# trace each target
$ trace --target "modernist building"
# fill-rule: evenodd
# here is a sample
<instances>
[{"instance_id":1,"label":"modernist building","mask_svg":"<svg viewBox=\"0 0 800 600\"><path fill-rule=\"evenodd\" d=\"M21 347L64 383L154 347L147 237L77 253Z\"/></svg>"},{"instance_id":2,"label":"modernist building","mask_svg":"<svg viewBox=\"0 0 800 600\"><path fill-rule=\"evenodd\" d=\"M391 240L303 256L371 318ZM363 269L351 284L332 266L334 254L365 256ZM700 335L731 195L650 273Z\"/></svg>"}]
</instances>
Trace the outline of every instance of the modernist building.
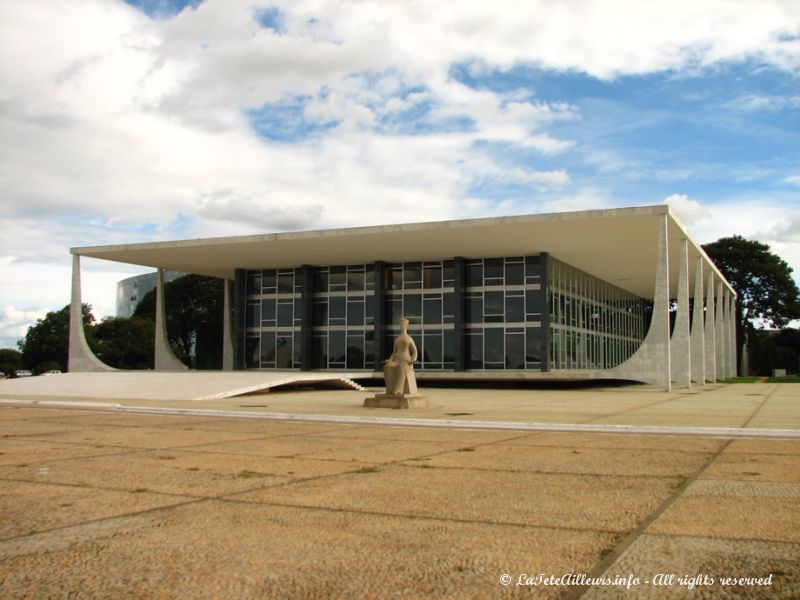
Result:
<instances>
[{"instance_id":1,"label":"modernist building","mask_svg":"<svg viewBox=\"0 0 800 600\"><path fill-rule=\"evenodd\" d=\"M132 316L140 302L148 292L156 288L157 273L151 272L127 278L117 282L116 305L116 316L126 318ZM172 271L165 271L164 276L165 282L172 281L184 274Z\"/></svg>"},{"instance_id":2,"label":"modernist building","mask_svg":"<svg viewBox=\"0 0 800 600\"><path fill-rule=\"evenodd\" d=\"M410 320L409 330L420 350L418 378L531 379L632 379L670 387L671 382L687 385L732 376L735 372L734 290L666 205L611 210L574 212L125 245L74 248L73 303L80 303L80 256L85 256L154 267L159 270L156 339L156 369L182 368L166 343L163 316L163 271L167 269L224 278L226 311L223 359L225 369L268 369L380 371L403 315ZM70 343L70 370L94 370L108 368L90 354L80 327L74 328Z\"/></svg>"}]
</instances>

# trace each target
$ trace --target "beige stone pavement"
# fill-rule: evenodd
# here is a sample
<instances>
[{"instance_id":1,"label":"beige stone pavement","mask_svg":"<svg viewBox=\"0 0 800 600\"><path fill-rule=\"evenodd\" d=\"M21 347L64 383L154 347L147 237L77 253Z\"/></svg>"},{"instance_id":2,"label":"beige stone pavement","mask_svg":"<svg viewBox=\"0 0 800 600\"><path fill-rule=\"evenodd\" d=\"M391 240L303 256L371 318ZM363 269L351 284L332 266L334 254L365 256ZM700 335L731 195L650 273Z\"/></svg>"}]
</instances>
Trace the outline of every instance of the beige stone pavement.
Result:
<instances>
[{"instance_id":1,"label":"beige stone pavement","mask_svg":"<svg viewBox=\"0 0 800 600\"><path fill-rule=\"evenodd\" d=\"M9 400L0 405L0 598L177 598L798 598L800 587L800 439L741 439L725 436L543 431L463 428L473 422L606 424L800 430L800 385L742 384L664 393L648 387L545 390L428 389L433 407L415 412L360 408L365 392L335 391L278 392L205 402L93 402L81 407ZM409 418L457 421L461 428L269 419L269 413L293 416ZM114 404L136 409L208 409L246 414L249 418L176 414L144 414L114 410Z\"/></svg>"}]
</instances>

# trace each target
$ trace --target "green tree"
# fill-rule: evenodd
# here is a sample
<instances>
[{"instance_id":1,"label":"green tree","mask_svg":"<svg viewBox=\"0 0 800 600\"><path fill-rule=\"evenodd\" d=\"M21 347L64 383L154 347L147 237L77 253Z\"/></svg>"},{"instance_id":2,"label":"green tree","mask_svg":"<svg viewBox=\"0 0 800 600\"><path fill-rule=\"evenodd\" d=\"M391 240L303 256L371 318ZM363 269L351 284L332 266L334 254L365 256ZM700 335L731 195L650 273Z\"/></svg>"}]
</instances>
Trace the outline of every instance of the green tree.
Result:
<instances>
[{"instance_id":1,"label":"green tree","mask_svg":"<svg viewBox=\"0 0 800 600\"><path fill-rule=\"evenodd\" d=\"M800 331L792 328L785 328L779 331L755 331L749 342L752 371L756 374L766 376L772 375L772 369L784 369L789 373L800 373Z\"/></svg>"},{"instance_id":2,"label":"green tree","mask_svg":"<svg viewBox=\"0 0 800 600\"><path fill-rule=\"evenodd\" d=\"M154 349L153 345L154 329L154 322L147 318L134 316L130 318L116 317L107 317L94 327L93 333L96 341L95 352L98 357L110 366L121 369L151 369L154 365Z\"/></svg>"},{"instance_id":3,"label":"green tree","mask_svg":"<svg viewBox=\"0 0 800 600\"><path fill-rule=\"evenodd\" d=\"M800 317L800 293L791 275L793 270L778 256L772 253L768 245L735 235L702 246L737 293L737 360L741 359L741 350L745 340L751 337L758 321L776 328L784 327L790 320Z\"/></svg>"},{"instance_id":4,"label":"green tree","mask_svg":"<svg viewBox=\"0 0 800 600\"><path fill-rule=\"evenodd\" d=\"M18 342L24 367L36 373L51 369L59 369L65 372L67 365L70 305L68 305L58 311L49 312L44 318L40 319L28 329L24 338ZM82 308L83 325L91 348L95 346L92 331L92 326L95 320L91 312L91 306L83 303Z\"/></svg>"},{"instance_id":5,"label":"green tree","mask_svg":"<svg viewBox=\"0 0 800 600\"><path fill-rule=\"evenodd\" d=\"M18 351L12 348L0 349L0 372L10 375L14 371L20 369L22 365L22 354Z\"/></svg>"},{"instance_id":6,"label":"green tree","mask_svg":"<svg viewBox=\"0 0 800 600\"><path fill-rule=\"evenodd\" d=\"M178 278L164 285L167 337L176 354L185 364L199 368L221 368L221 358L223 315L223 279L190 274ZM137 306L134 315L155 320L155 308L156 292L153 290L145 295ZM197 364L192 365L191 355L194 348L214 349L214 352L197 352Z\"/></svg>"}]
</instances>

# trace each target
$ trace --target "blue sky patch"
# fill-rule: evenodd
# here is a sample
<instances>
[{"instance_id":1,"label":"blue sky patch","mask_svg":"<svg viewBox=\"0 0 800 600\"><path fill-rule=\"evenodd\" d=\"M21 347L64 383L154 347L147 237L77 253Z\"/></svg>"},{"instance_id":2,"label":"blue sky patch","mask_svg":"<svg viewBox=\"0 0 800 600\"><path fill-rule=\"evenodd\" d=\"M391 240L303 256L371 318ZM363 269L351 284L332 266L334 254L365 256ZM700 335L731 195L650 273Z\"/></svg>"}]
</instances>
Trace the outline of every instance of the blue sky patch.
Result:
<instances>
[{"instance_id":1,"label":"blue sky patch","mask_svg":"<svg viewBox=\"0 0 800 600\"><path fill-rule=\"evenodd\" d=\"M160 19L164 19L172 17L178 14L188 7L193 9L200 5L203 0L123 0L128 4L138 9L153 18Z\"/></svg>"},{"instance_id":2,"label":"blue sky patch","mask_svg":"<svg viewBox=\"0 0 800 600\"><path fill-rule=\"evenodd\" d=\"M278 34L282 34L286 32L286 16L276 7L267 7L265 8L257 8L254 12L254 19L263 27L273 31Z\"/></svg>"},{"instance_id":3,"label":"blue sky patch","mask_svg":"<svg viewBox=\"0 0 800 600\"><path fill-rule=\"evenodd\" d=\"M301 141L319 134L334 127L339 123L335 121L321 123L308 120L305 116L305 107L310 100L309 96L299 96L285 101L265 104L258 108L249 110L246 113L252 128L260 136L269 140L289 143Z\"/></svg>"}]
</instances>

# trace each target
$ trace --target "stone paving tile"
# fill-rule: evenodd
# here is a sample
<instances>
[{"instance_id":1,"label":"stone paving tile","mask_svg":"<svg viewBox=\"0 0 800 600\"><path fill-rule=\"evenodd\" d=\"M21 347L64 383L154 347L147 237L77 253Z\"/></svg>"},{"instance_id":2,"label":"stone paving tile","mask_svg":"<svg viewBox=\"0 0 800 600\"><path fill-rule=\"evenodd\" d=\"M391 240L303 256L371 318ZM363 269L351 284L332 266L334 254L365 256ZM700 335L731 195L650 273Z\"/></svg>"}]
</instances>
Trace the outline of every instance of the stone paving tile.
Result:
<instances>
[{"instance_id":1,"label":"stone paving tile","mask_svg":"<svg viewBox=\"0 0 800 600\"><path fill-rule=\"evenodd\" d=\"M305 436L294 436L290 437L277 437L254 440L229 442L204 446L197 450L225 453L246 454L271 457L286 456L357 462L366 462L373 463L398 461L457 449L463 445L457 442L411 442L403 441Z\"/></svg>"},{"instance_id":2,"label":"stone paving tile","mask_svg":"<svg viewBox=\"0 0 800 600\"><path fill-rule=\"evenodd\" d=\"M152 449L164 449L183 446L200 445L216 441L249 439L258 435L248 432L210 432L191 429L164 429L156 427L127 427L100 426L89 429L42 436L48 441L110 447L143 448Z\"/></svg>"},{"instance_id":3,"label":"stone paving tile","mask_svg":"<svg viewBox=\"0 0 800 600\"><path fill-rule=\"evenodd\" d=\"M725 481L724 494L710 484L712 480L695 481L678 500L667 509L649 528L647 532L719 538L746 539L766 541L800 542L800 503L795 495L787 492L790 488L769 483Z\"/></svg>"},{"instance_id":4,"label":"stone paving tile","mask_svg":"<svg viewBox=\"0 0 800 600\"><path fill-rule=\"evenodd\" d=\"M697 598L764 600L800 598L800 544L769 542L712 539L681 536L643 535L631 545L606 573L609 577L634 575L640 578L641 584L627 592L608 586L593 586L581 597L586 600L615 599L623 597L642 599L674 599ZM771 585L721 585L720 578L763 578L772 574ZM689 588L690 580L700 581L703 575L714 579L714 584ZM670 581L664 578L656 579L659 574L676 576L671 584L653 585L652 581Z\"/></svg>"},{"instance_id":5,"label":"stone paving tile","mask_svg":"<svg viewBox=\"0 0 800 600\"><path fill-rule=\"evenodd\" d=\"M681 477L694 472L707 461L710 454L698 452L687 452L664 450L649 450L609 448L540 447L530 446L526 447L499 442L495 444L466 448L472 452L469 462L471 468L499 470L516 470L534 472L554 472L567 473L640 476L652 477L659 476ZM457 467L465 462L459 452L435 455L426 464L432 466Z\"/></svg>"},{"instance_id":6,"label":"stone paving tile","mask_svg":"<svg viewBox=\"0 0 800 600\"><path fill-rule=\"evenodd\" d=\"M730 445L725 449L725 454L744 453L773 454L787 454L800 455L800 442L797 440L773 440L751 439L740 439L732 441Z\"/></svg>"},{"instance_id":7,"label":"stone paving tile","mask_svg":"<svg viewBox=\"0 0 800 600\"><path fill-rule=\"evenodd\" d=\"M41 439L32 439L27 436L21 437L0 439L0 465L16 465L37 464L42 462L82 456L101 455L123 451L119 448L76 444L69 444L51 441L45 438Z\"/></svg>"},{"instance_id":8,"label":"stone paving tile","mask_svg":"<svg viewBox=\"0 0 800 600\"><path fill-rule=\"evenodd\" d=\"M24 467L0 467L0 480L24 480L133 491L145 489L150 492L199 496L217 495L253 489L290 480L290 472L306 472L313 476L342 472L347 469L336 463L274 459L270 461L256 460L252 457L159 450L159 451L125 453L116 456L84 457L50 463L44 462Z\"/></svg>"},{"instance_id":9,"label":"stone paving tile","mask_svg":"<svg viewBox=\"0 0 800 600\"><path fill-rule=\"evenodd\" d=\"M24 419L27 420L52 418L52 414L57 412L63 414L65 411L52 411L39 408L29 408L13 406L0 405L0 422ZM77 411L68 411L72 413Z\"/></svg>"},{"instance_id":10,"label":"stone paving tile","mask_svg":"<svg viewBox=\"0 0 800 600\"><path fill-rule=\"evenodd\" d=\"M181 500L176 497L150 493L145 491L134 493L100 490L88 487L80 487L52 484L41 482L14 482L12 486L5 483L0 488L0 539L58 527L62 527L156 507L174 504Z\"/></svg>"},{"instance_id":11,"label":"stone paving tile","mask_svg":"<svg viewBox=\"0 0 800 600\"><path fill-rule=\"evenodd\" d=\"M342 427L325 432L316 434L321 437L353 438L375 440L448 442L454 441L460 444L483 444L529 436L534 434L522 431L500 431L469 429L455 429L435 427L385 426L366 425L349 428Z\"/></svg>"},{"instance_id":12,"label":"stone paving tile","mask_svg":"<svg viewBox=\"0 0 800 600\"><path fill-rule=\"evenodd\" d=\"M732 452L725 450L702 475L702 479L726 479L760 481L800 483L800 456L789 454L763 454Z\"/></svg>"},{"instance_id":13,"label":"stone paving tile","mask_svg":"<svg viewBox=\"0 0 800 600\"><path fill-rule=\"evenodd\" d=\"M525 573L535 569L557 572L588 570L614 542L615 536L604 534L438 521L212 501L148 513L123 526L100 528L95 525L81 527L82 536L66 530L55 534L52 545L33 539L17 542L14 553L1 552L0 596L5 598L78 596L126 598L157 597L211 598L315 598L378 599L394 597L468 599L530 597L527 589L505 588L499 584L501 574ZM535 597L554 598L564 590L552 588ZM70 543L57 538L71 536Z\"/></svg>"},{"instance_id":14,"label":"stone paving tile","mask_svg":"<svg viewBox=\"0 0 800 600\"><path fill-rule=\"evenodd\" d=\"M682 413L625 413L625 414L609 416L592 421L593 424L645 425L652 426L706 427L711 424L715 427L727 427L740 428L747 419L747 416L731 416L723 414L698 414L694 415Z\"/></svg>"},{"instance_id":15,"label":"stone paving tile","mask_svg":"<svg viewBox=\"0 0 800 600\"><path fill-rule=\"evenodd\" d=\"M678 480L666 479L499 472L473 470L429 468L389 465L327 479L303 482L236 495L236 499L401 515L572 528L583 528L617 532L628 531L669 496Z\"/></svg>"},{"instance_id":16,"label":"stone paving tile","mask_svg":"<svg viewBox=\"0 0 800 600\"><path fill-rule=\"evenodd\" d=\"M683 452L697 452L704 453L717 451L726 441L718 438L707 438L691 436L645 435L625 434L542 432L504 442L509 445L554 446L590 448L614 448L644 450L679 450Z\"/></svg>"}]
</instances>

